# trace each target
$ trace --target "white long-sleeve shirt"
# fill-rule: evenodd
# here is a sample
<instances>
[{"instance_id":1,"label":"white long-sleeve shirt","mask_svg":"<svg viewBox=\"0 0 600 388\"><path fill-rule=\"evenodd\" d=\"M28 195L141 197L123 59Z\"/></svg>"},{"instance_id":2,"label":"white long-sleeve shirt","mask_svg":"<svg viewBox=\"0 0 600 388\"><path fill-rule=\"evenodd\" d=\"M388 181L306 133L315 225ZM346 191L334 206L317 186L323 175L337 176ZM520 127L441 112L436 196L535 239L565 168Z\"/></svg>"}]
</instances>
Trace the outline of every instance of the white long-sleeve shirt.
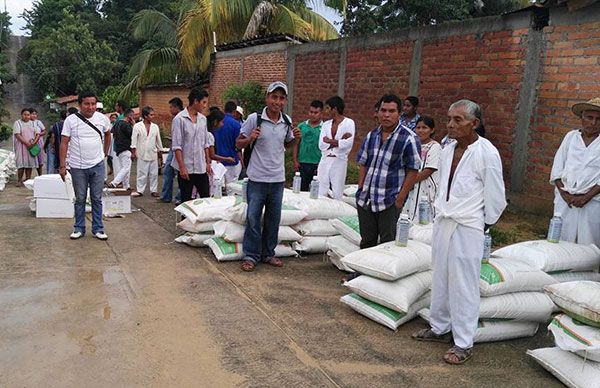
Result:
<instances>
[{"instance_id":1,"label":"white long-sleeve shirt","mask_svg":"<svg viewBox=\"0 0 600 388\"><path fill-rule=\"evenodd\" d=\"M571 194L585 194L593 187L600 184L600 136L587 146L584 143L580 130L572 130L566 134L554 158L550 179L550 183L554 185L555 180L561 179L564 186L564 190ZM600 201L600 194L595 196L593 200ZM559 196L557 188L555 194Z\"/></svg>"},{"instance_id":2,"label":"white long-sleeve shirt","mask_svg":"<svg viewBox=\"0 0 600 388\"><path fill-rule=\"evenodd\" d=\"M333 120L329 120L324 122L321 128L321 131L319 139L319 148L322 153L322 159L333 155L342 160L348 161L348 156L352 149L354 141L355 131L355 122L351 119L346 117L339 123L335 138L338 142L338 147L329 148L331 145L323 141L324 137L332 138L332 130ZM351 136L345 139L341 138L347 133Z\"/></svg>"},{"instance_id":3,"label":"white long-sleeve shirt","mask_svg":"<svg viewBox=\"0 0 600 388\"><path fill-rule=\"evenodd\" d=\"M497 150L487 139L480 137L477 141L469 145L458 164L450 187L448 187L450 174L456 142L451 142L442 151L440 159L440 184L437 198L435 202L436 214L436 221L445 218L449 218L461 225L483 230L484 224L496 224L506 206L505 189L503 180L501 159ZM447 195L450 190L449 200Z\"/></svg>"},{"instance_id":4,"label":"white long-sleeve shirt","mask_svg":"<svg viewBox=\"0 0 600 388\"><path fill-rule=\"evenodd\" d=\"M138 122L133 127L131 147L132 149L136 149L137 157L142 160L149 161L157 160L157 152L163 148L158 125L154 123L150 123L150 130L147 132L144 122Z\"/></svg>"}]
</instances>

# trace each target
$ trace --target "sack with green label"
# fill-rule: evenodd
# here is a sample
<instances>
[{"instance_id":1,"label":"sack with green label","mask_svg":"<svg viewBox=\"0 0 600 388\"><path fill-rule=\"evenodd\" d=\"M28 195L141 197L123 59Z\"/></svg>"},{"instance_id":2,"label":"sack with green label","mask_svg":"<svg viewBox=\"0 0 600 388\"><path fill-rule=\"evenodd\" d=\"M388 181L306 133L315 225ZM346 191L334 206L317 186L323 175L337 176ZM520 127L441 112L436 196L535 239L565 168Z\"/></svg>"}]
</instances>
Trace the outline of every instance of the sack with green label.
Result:
<instances>
[{"instance_id":1,"label":"sack with green label","mask_svg":"<svg viewBox=\"0 0 600 388\"><path fill-rule=\"evenodd\" d=\"M589 326L574 319L565 314L558 314L553 319L548 328L554 336L556 345L560 348L577 354L582 357L596 362L600 362L600 328Z\"/></svg>"},{"instance_id":2,"label":"sack with green label","mask_svg":"<svg viewBox=\"0 0 600 388\"><path fill-rule=\"evenodd\" d=\"M295 207L283 204L282 207L280 226L289 226L294 225L305 219L307 215L306 212ZM247 209L247 203L241 202L232 207L226 209L222 217L223 220L231 221L242 225L246 225Z\"/></svg>"},{"instance_id":3,"label":"sack with green label","mask_svg":"<svg viewBox=\"0 0 600 388\"><path fill-rule=\"evenodd\" d=\"M410 307L406 313L401 313L393 310L364 298L356 294L352 293L341 297L340 301L359 313L376 322L393 330L397 330L398 327L416 317L418 311L430 305L430 293L426 294L414 303Z\"/></svg>"},{"instance_id":4,"label":"sack with green label","mask_svg":"<svg viewBox=\"0 0 600 388\"><path fill-rule=\"evenodd\" d=\"M352 243L356 245L360 245L361 241L361 236L360 232L358 216L354 215L352 216L346 216L331 220L331 225L343 236Z\"/></svg>"},{"instance_id":5,"label":"sack with green label","mask_svg":"<svg viewBox=\"0 0 600 388\"><path fill-rule=\"evenodd\" d=\"M351 216L356 215L356 209L342 201L324 197L320 197L317 199L313 199L309 197L309 193L303 192L296 194L292 192L285 191L283 201L284 205L291 206L302 210L307 213L306 219L310 220L315 219L332 219L345 216Z\"/></svg>"},{"instance_id":6,"label":"sack with green label","mask_svg":"<svg viewBox=\"0 0 600 388\"><path fill-rule=\"evenodd\" d=\"M554 304L547 295L541 292L518 292L488 297L482 297L480 301L480 319L511 319L516 321L539 322L548 322L554 309Z\"/></svg>"},{"instance_id":7,"label":"sack with green label","mask_svg":"<svg viewBox=\"0 0 600 388\"><path fill-rule=\"evenodd\" d=\"M543 291L543 287L557 282L554 278L529 263L520 260L497 258L491 258L488 263L481 264L480 281L480 292L481 296L491 296L509 293L527 291Z\"/></svg>"},{"instance_id":8,"label":"sack with green label","mask_svg":"<svg viewBox=\"0 0 600 388\"><path fill-rule=\"evenodd\" d=\"M211 250L219 262L224 261L238 261L244 258L243 248L242 243L231 243L226 241L220 237L214 237L207 240L206 244ZM293 250L289 244L278 244L275 249L275 256L279 258L286 257L295 257L299 255Z\"/></svg>"},{"instance_id":9,"label":"sack with green label","mask_svg":"<svg viewBox=\"0 0 600 388\"><path fill-rule=\"evenodd\" d=\"M241 198L234 196L228 196L220 198L203 198L187 201L176 207L175 210L187 218L192 223L199 223L218 220L222 219L225 210L232 207L237 203L241 203Z\"/></svg>"},{"instance_id":10,"label":"sack with green label","mask_svg":"<svg viewBox=\"0 0 600 388\"><path fill-rule=\"evenodd\" d=\"M213 224L215 236L221 237L228 242L243 242L245 230L245 226L229 221L218 221ZM303 238L289 226L280 226L278 233L278 242L291 242L298 241Z\"/></svg>"},{"instance_id":11,"label":"sack with green label","mask_svg":"<svg viewBox=\"0 0 600 388\"><path fill-rule=\"evenodd\" d=\"M544 348L533 350L528 350L527 354L536 360L541 366L547 370L568 387L573 388L598 388L600 385L600 364L592 361L586 361L577 355L556 347L554 348Z\"/></svg>"},{"instance_id":12,"label":"sack with green label","mask_svg":"<svg viewBox=\"0 0 600 388\"><path fill-rule=\"evenodd\" d=\"M591 281L576 281L574 282L560 283L547 286L543 289L555 303L567 314L579 321L588 325L600 328L600 283Z\"/></svg>"}]
</instances>

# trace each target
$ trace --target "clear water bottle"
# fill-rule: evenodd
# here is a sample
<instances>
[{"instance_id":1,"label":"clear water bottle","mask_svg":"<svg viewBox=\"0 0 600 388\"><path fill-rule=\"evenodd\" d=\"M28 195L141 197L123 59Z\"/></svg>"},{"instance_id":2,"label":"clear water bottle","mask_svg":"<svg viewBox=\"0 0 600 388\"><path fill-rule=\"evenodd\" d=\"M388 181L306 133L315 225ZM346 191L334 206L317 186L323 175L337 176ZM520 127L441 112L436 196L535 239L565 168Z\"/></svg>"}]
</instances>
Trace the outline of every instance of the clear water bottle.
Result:
<instances>
[{"instance_id":1,"label":"clear water bottle","mask_svg":"<svg viewBox=\"0 0 600 388\"><path fill-rule=\"evenodd\" d=\"M301 179L300 172L296 172L293 178L293 192L297 194L300 193L301 187Z\"/></svg>"},{"instance_id":2,"label":"clear water bottle","mask_svg":"<svg viewBox=\"0 0 600 388\"><path fill-rule=\"evenodd\" d=\"M310 188L310 198L313 199L318 199L319 187L319 182L317 178L317 176L313 176L313 180L311 181Z\"/></svg>"},{"instance_id":3,"label":"clear water bottle","mask_svg":"<svg viewBox=\"0 0 600 388\"><path fill-rule=\"evenodd\" d=\"M555 213L551 219L549 225L548 235L547 240L553 243L558 243L560 240L562 228L562 219L560 213Z\"/></svg>"},{"instance_id":4,"label":"clear water bottle","mask_svg":"<svg viewBox=\"0 0 600 388\"><path fill-rule=\"evenodd\" d=\"M248 182L248 178L244 178L242 182L242 201L247 203L247 198Z\"/></svg>"},{"instance_id":5,"label":"clear water bottle","mask_svg":"<svg viewBox=\"0 0 600 388\"><path fill-rule=\"evenodd\" d=\"M221 179L217 178L215 178L214 181L214 192L213 194L214 198L222 198L222 184Z\"/></svg>"},{"instance_id":6,"label":"clear water bottle","mask_svg":"<svg viewBox=\"0 0 600 388\"><path fill-rule=\"evenodd\" d=\"M423 225L428 225L431 221L431 208L429 202L425 199L423 199L419 202L418 207L419 219L419 223Z\"/></svg>"},{"instance_id":7,"label":"clear water bottle","mask_svg":"<svg viewBox=\"0 0 600 388\"><path fill-rule=\"evenodd\" d=\"M406 247L408 243L408 240L410 224L409 218L407 214L401 214L398 220L397 225L395 244L402 247Z\"/></svg>"},{"instance_id":8,"label":"clear water bottle","mask_svg":"<svg viewBox=\"0 0 600 388\"><path fill-rule=\"evenodd\" d=\"M482 263L488 263L491 255L492 242L492 238L488 229L488 231L485 232L484 237L483 255L482 259Z\"/></svg>"}]
</instances>

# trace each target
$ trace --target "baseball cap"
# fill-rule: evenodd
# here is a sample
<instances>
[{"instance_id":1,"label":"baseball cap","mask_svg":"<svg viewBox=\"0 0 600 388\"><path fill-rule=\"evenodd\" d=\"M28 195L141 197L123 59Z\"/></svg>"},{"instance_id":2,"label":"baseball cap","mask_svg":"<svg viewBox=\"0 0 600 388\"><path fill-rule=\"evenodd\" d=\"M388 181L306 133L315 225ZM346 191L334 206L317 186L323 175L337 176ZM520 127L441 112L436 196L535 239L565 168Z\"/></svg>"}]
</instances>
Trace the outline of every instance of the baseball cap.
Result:
<instances>
[{"instance_id":1,"label":"baseball cap","mask_svg":"<svg viewBox=\"0 0 600 388\"><path fill-rule=\"evenodd\" d=\"M283 89L283 90L287 96L288 92L288 90L286 84L280 81L275 81L270 84L267 89L267 93L271 93L275 91L277 89Z\"/></svg>"}]
</instances>

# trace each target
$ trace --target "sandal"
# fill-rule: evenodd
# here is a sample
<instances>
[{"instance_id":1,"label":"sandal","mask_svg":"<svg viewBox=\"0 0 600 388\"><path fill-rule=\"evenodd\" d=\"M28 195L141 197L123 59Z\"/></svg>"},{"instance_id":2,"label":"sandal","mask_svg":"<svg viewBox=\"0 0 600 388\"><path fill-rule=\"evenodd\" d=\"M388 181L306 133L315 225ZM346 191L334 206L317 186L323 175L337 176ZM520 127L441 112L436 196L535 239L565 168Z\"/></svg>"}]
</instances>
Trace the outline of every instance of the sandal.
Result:
<instances>
[{"instance_id":1,"label":"sandal","mask_svg":"<svg viewBox=\"0 0 600 388\"><path fill-rule=\"evenodd\" d=\"M427 329L423 329L416 332L412 334L412 338L418 341L435 342L446 343L450 343L452 339L452 333L450 332L443 334L439 335L435 333L429 328Z\"/></svg>"},{"instance_id":2,"label":"sandal","mask_svg":"<svg viewBox=\"0 0 600 388\"><path fill-rule=\"evenodd\" d=\"M152 192L151 195L152 197L156 198L160 197L160 194L156 192Z\"/></svg>"},{"instance_id":3,"label":"sandal","mask_svg":"<svg viewBox=\"0 0 600 388\"><path fill-rule=\"evenodd\" d=\"M264 262L267 264L276 267L282 267L283 265L283 261L277 258L274 257Z\"/></svg>"},{"instance_id":4,"label":"sandal","mask_svg":"<svg viewBox=\"0 0 600 388\"><path fill-rule=\"evenodd\" d=\"M252 261L246 260L244 260L241 266L241 269L246 272L251 272L255 269L255 265Z\"/></svg>"},{"instance_id":5,"label":"sandal","mask_svg":"<svg viewBox=\"0 0 600 388\"><path fill-rule=\"evenodd\" d=\"M471 358L473 354L472 348L464 349L457 346L453 346L453 347L449 349L443 357L444 361L449 364L454 365L458 365L463 364Z\"/></svg>"}]
</instances>

